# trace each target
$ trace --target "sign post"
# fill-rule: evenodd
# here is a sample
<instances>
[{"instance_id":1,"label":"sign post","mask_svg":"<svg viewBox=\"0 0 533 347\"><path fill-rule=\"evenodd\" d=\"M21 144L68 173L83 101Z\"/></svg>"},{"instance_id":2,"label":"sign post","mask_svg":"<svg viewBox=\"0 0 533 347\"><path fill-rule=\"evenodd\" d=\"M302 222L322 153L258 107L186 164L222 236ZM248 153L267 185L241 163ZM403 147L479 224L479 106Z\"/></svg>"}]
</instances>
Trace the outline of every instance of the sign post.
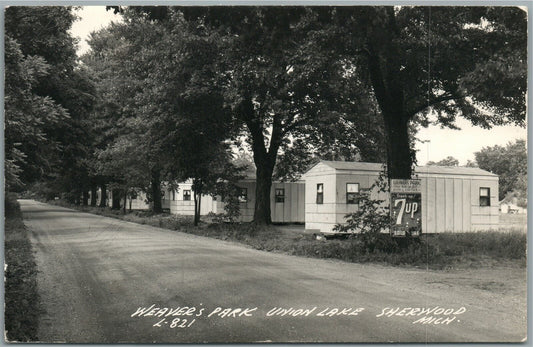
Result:
<instances>
[{"instance_id":1,"label":"sign post","mask_svg":"<svg viewBox=\"0 0 533 347\"><path fill-rule=\"evenodd\" d=\"M422 222L421 209L422 205L421 190L421 179L415 179L409 180L403 179L392 179L391 182L390 196L391 230L392 237L420 236L422 229Z\"/></svg>"}]
</instances>

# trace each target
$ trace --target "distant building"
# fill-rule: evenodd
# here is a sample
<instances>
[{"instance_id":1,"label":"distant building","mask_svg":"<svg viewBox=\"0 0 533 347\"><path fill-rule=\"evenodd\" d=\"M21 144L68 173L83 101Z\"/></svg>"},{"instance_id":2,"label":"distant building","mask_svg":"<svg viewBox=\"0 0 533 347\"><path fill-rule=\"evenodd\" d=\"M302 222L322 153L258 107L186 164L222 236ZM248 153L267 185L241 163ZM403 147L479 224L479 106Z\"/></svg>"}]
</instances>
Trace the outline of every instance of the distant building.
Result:
<instances>
[{"instance_id":1,"label":"distant building","mask_svg":"<svg viewBox=\"0 0 533 347\"><path fill-rule=\"evenodd\" d=\"M271 218L274 223L304 223L305 186L303 181L297 182L273 182L271 189ZM194 215L194 199L192 189L192 182L188 181L178 185L178 189L167 189L165 193L165 204L169 206L170 213L184 215ZM240 215L237 221L246 222L250 222L253 220L255 205L256 179L250 176L240 181L236 184L241 190L239 198ZM220 197L213 197L209 195L203 195L200 208L202 216L210 212L217 213L224 213L224 203Z\"/></svg>"},{"instance_id":2,"label":"distant building","mask_svg":"<svg viewBox=\"0 0 533 347\"><path fill-rule=\"evenodd\" d=\"M506 214L523 214L527 213L527 208L521 207L517 205L517 200L518 199L514 198L509 201L504 200L499 203L500 211L501 213Z\"/></svg>"}]
</instances>

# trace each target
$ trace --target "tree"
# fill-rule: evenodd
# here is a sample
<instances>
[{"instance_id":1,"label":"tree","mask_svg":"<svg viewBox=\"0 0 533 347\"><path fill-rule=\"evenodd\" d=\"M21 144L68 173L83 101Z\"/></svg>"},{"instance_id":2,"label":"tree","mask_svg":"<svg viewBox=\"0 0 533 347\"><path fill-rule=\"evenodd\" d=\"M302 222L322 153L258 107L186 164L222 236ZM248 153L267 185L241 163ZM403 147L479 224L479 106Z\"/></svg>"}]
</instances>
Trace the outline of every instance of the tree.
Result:
<instances>
[{"instance_id":1,"label":"tree","mask_svg":"<svg viewBox=\"0 0 533 347\"><path fill-rule=\"evenodd\" d=\"M345 66L345 62L332 55L326 38L321 32L329 30L320 26L322 8L317 10L303 7L188 7L172 8L144 6L131 8L153 22L170 23L177 12L181 12L192 27L200 28L205 37L217 35L220 52L214 66L212 79L214 84L221 83L224 87L224 101L232 108L234 124L242 130L239 138L245 138L247 147L253 154L256 171L256 201L254 217L255 223L270 224L270 190L275 166L280 152L284 153L287 161L279 166L280 176L290 175L306 166L305 162L295 166L292 159L304 154L327 150L326 138L350 159L363 151L354 147L353 142L346 145L346 132L322 132L312 137L319 143L310 144L308 134L327 124L332 130L339 124L341 129L352 129L351 139L356 138L369 148L364 131L357 131L366 126L369 130L375 122L365 122L353 121L353 116L343 125L339 118L347 108L353 115L368 108L368 92L361 93L357 80L341 77L356 74ZM116 11L128 12L124 8L114 7Z\"/></svg>"},{"instance_id":2,"label":"tree","mask_svg":"<svg viewBox=\"0 0 533 347\"><path fill-rule=\"evenodd\" d=\"M160 164L169 180L181 182L191 179L194 194L195 210L194 225L198 224L200 218L201 196L207 193L214 194L217 181L228 180L236 168L232 165L227 140L232 137L235 129L229 108L225 106L221 86L217 78L216 61L220 53L220 38L215 32L208 32L202 27L186 22L180 11L169 11L169 17L164 21L148 20L138 13L125 11L126 18L130 19L128 27L139 26L144 34L143 42L135 41L139 58L139 66L144 66L148 72L144 78L142 91L136 96L138 115L159 140L157 147L159 156L165 161Z\"/></svg>"},{"instance_id":3,"label":"tree","mask_svg":"<svg viewBox=\"0 0 533 347\"><path fill-rule=\"evenodd\" d=\"M300 7L233 7L227 8L208 7L182 9L187 19L204 23L219 33L227 44L219 66L226 80L225 98L233 110L235 119L243 126L243 134L252 153L256 169L256 188L254 222L258 224L271 224L270 193L273 176L279 153L284 151L290 159L290 152L309 152L311 147L293 147L293 144L302 144L310 131L314 131L324 124L337 124L342 110L337 106L345 105L343 89L349 87L349 83L343 84L338 81L349 81L342 78L345 73L344 62L331 55L322 38L319 25L320 15L310 8ZM357 89L353 89L350 101L357 106Z\"/></svg>"},{"instance_id":4,"label":"tree","mask_svg":"<svg viewBox=\"0 0 533 347\"><path fill-rule=\"evenodd\" d=\"M364 77L377 102L385 124L387 143L387 167L390 178L411 178L414 155L409 143L409 123L414 122L426 125L430 122L430 116L436 115L436 122L449 127L455 127L454 121L459 115L482 127L511 123L523 126L525 121L525 97L527 89L527 13L518 7L415 7L409 6L393 7L373 6L369 7L340 7L332 9L332 18L337 27L338 51L364 72L359 77Z\"/></svg>"},{"instance_id":5,"label":"tree","mask_svg":"<svg viewBox=\"0 0 533 347\"><path fill-rule=\"evenodd\" d=\"M57 124L68 116L66 110L54 102L51 98L38 95L34 93L33 88L40 78L47 76L49 67L43 58L35 56L24 56L20 49L20 45L7 34L5 40L5 178L6 190L23 187L24 182L20 179L31 176L30 172L43 172L50 166L51 152L59 150L57 143L50 139L44 131L42 124Z\"/></svg>"},{"instance_id":6,"label":"tree","mask_svg":"<svg viewBox=\"0 0 533 347\"><path fill-rule=\"evenodd\" d=\"M55 187L56 191L68 191L68 187L74 188L81 194L79 187L86 182L85 155L87 151L87 140L84 129L84 119L93 102L92 86L84 72L76 67L75 40L68 32L75 18L70 7L22 7L12 6L6 10L6 134L17 138L15 145L10 138L6 138L6 144L9 148L8 163L8 175L13 179L12 173L14 169L22 182L30 183L40 180L46 180Z\"/></svg>"},{"instance_id":7,"label":"tree","mask_svg":"<svg viewBox=\"0 0 533 347\"><path fill-rule=\"evenodd\" d=\"M161 192L162 164L171 155L162 151L160 133L167 128L155 117L149 117L149 104L145 103L147 68L147 63L140 51L148 47L148 41L153 40L153 36L139 34L140 27L138 22L124 24L113 24L109 27L91 35L90 43L91 51L83 59L96 77L99 99L98 106L93 114L93 131L98 134L95 138L92 165L104 192L107 185L114 188L114 208L118 207L116 196L127 197L133 188L141 189L147 193L148 200L152 203L152 210L156 213L162 213ZM130 156L135 153L133 160L129 160L120 156ZM143 33L158 34L152 30Z\"/></svg>"},{"instance_id":8,"label":"tree","mask_svg":"<svg viewBox=\"0 0 533 347\"><path fill-rule=\"evenodd\" d=\"M475 153L476 162L480 168L499 175L499 201L509 196L513 196L523 200L527 200L527 149L525 140L517 140L514 142L509 142L505 147L497 145L490 147L483 147L480 151Z\"/></svg>"},{"instance_id":9,"label":"tree","mask_svg":"<svg viewBox=\"0 0 533 347\"><path fill-rule=\"evenodd\" d=\"M427 162L427 164L425 165L432 166L457 166L459 165L459 161L455 158L451 156L449 156L437 162L431 161Z\"/></svg>"},{"instance_id":10,"label":"tree","mask_svg":"<svg viewBox=\"0 0 533 347\"><path fill-rule=\"evenodd\" d=\"M91 49L88 53L81 57L82 62L89 72L96 88L96 99L95 106L89 117L89 123L87 129L91 135L91 152L89 158L89 165L91 177L95 185L100 186L101 194L99 207L106 207L108 185L116 186L121 179L121 172L113 172L107 169L102 161L114 156L102 156L102 152L107 149L109 145L125 132L122 121L123 109L123 100L127 100L127 91L124 87L130 83L128 77L121 76L118 72L126 58L124 51L125 42L119 33L116 24L111 24L110 26L90 34L89 45Z\"/></svg>"},{"instance_id":11,"label":"tree","mask_svg":"<svg viewBox=\"0 0 533 347\"><path fill-rule=\"evenodd\" d=\"M142 11L133 8L122 11L125 23L114 25L92 36L91 45L96 49L86 58L87 62L102 74L101 86L104 110L121 125L120 131L109 129L112 136L106 141L117 144L103 149L97 160L114 161L105 165L98 165L100 171L112 175L123 190L131 186L130 181L137 181L137 187L145 187L139 175L143 172L149 174L148 198L153 202L154 212L161 212L161 181L176 182L192 179L195 196L195 225L199 220L201 198L218 174L219 180L229 170L226 139L232 136L227 132L234 128L215 76L213 60L219 55L219 41L217 37L204 35L201 27L189 26L179 11L174 11L163 21L149 19ZM116 156L117 150L124 147L125 136L129 147L134 146L138 161L128 161ZM139 173L134 177L129 176L128 170Z\"/></svg>"},{"instance_id":12,"label":"tree","mask_svg":"<svg viewBox=\"0 0 533 347\"><path fill-rule=\"evenodd\" d=\"M478 166L475 160L469 160L471 159L467 160L467 164L464 166L469 167L478 167Z\"/></svg>"}]
</instances>

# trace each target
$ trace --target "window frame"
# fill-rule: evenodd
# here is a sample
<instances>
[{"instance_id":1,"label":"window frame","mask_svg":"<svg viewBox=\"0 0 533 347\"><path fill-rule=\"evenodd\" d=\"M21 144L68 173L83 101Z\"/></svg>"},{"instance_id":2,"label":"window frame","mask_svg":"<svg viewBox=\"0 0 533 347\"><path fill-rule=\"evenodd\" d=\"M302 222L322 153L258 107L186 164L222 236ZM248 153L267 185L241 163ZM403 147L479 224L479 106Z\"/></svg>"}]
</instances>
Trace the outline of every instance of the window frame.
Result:
<instances>
[{"instance_id":1,"label":"window frame","mask_svg":"<svg viewBox=\"0 0 533 347\"><path fill-rule=\"evenodd\" d=\"M189 189L185 190L183 190L183 201L191 201L191 190Z\"/></svg>"},{"instance_id":2,"label":"window frame","mask_svg":"<svg viewBox=\"0 0 533 347\"><path fill-rule=\"evenodd\" d=\"M358 205L359 204L360 190L360 183L351 182L347 182L346 185L346 204L354 205ZM351 185L356 185L357 188L357 192L349 192L348 190L348 186ZM352 194L354 197L354 198L351 203L349 198Z\"/></svg>"},{"instance_id":3,"label":"window frame","mask_svg":"<svg viewBox=\"0 0 533 347\"><path fill-rule=\"evenodd\" d=\"M248 190L247 188L239 187L240 189L240 193L238 197L239 204L240 203L247 203L248 201Z\"/></svg>"},{"instance_id":4,"label":"window frame","mask_svg":"<svg viewBox=\"0 0 533 347\"><path fill-rule=\"evenodd\" d=\"M490 187L480 187L479 190L479 206L482 207L489 207L491 206ZM486 190L487 195L482 195L482 191L485 190Z\"/></svg>"},{"instance_id":5,"label":"window frame","mask_svg":"<svg viewBox=\"0 0 533 347\"><path fill-rule=\"evenodd\" d=\"M284 203L285 201L285 188L275 188L275 203ZM278 192L280 192L283 194L278 194Z\"/></svg>"},{"instance_id":6,"label":"window frame","mask_svg":"<svg viewBox=\"0 0 533 347\"><path fill-rule=\"evenodd\" d=\"M316 204L323 204L324 186L324 184L322 183L317 183L316 190Z\"/></svg>"}]
</instances>

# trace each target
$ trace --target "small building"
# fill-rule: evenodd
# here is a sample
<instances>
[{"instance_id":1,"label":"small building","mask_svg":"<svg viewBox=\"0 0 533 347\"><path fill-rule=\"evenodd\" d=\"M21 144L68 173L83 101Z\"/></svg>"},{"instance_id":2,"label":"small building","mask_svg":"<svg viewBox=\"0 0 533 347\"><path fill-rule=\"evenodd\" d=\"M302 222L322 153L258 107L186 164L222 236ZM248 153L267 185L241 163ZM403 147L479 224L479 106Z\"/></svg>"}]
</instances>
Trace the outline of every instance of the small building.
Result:
<instances>
[{"instance_id":1,"label":"small building","mask_svg":"<svg viewBox=\"0 0 533 347\"><path fill-rule=\"evenodd\" d=\"M305 184L302 180L296 182L272 182L270 197L271 218L274 223L305 223ZM253 221L256 198L256 179L250 177L237 182L237 186L241 188L241 193L239 197L240 213L239 221L244 222L249 222ZM219 200L217 206L218 213L224 213L224 203Z\"/></svg>"},{"instance_id":2,"label":"small building","mask_svg":"<svg viewBox=\"0 0 533 347\"><path fill-rule=\"evenodd\" d=\"M163 200L163 207L169 210L171 214L186 215L194 215L195 208L194 197L192 189L192 180L187 180L186 182L180 183L176 189L167 188L164 193ZM217 203L216 199L209 195L202 195L200 209L200 215L205 215L211 212L217 213Z\"/></svg>"},{"instance_id":3,"label":"small building","mask_svg":"<svg viewBox=\"0 0 533 347\"><path fill-rule=\"evenodd\" d=\"M498 184L498 176L478 168L427 166L415 168L415 175L421 180L422 192L422 232L427 233L452 232L463 232L494 229L499 227ZM305 217L305 230L314 230L330 234L336 224L344 223L346 214L357 211L360 194L371 189L383 170L383 165L375 163L351 162L321 161L304 174L306 190Z\"/></svg>"},{"instance_id":4,"label":"small building","mask_svg":"<svg viewBox=\"0 0 533 347\"><path fill-rule=\"evenodd\" d=\"M523 214L527 213L527 208L526 208L519 206L516 198L514 198L508 201L504 200L499 203L500 208L500 212L504 214Z\"/></svg>"},{"instance_id":5,"label":"small building","mask_svg":"<svg viewBox=\"0 0 533 347\"><path fill-rule=\"evenodd\" d=\"M271 203L271 218L274 223L305 223L305 185L303 181L297 182L272 182L270 201ZM183 183L179 183L177 189L166 188L164 194L163 205L170 210L170 214L185 215L194 215L194 198L192 188L192 181L189 180ZM255 207L256 179L249 174L248 177L239 181L237 185L241 190L239 197L239 201L240 215L237 221L244 222L250 222L253 220ZM212 213L225 213L224 208L225 204L219 196L215 197L208 195L202 195L200 210L202 216Z\"/></svg>"}]
</instances>

